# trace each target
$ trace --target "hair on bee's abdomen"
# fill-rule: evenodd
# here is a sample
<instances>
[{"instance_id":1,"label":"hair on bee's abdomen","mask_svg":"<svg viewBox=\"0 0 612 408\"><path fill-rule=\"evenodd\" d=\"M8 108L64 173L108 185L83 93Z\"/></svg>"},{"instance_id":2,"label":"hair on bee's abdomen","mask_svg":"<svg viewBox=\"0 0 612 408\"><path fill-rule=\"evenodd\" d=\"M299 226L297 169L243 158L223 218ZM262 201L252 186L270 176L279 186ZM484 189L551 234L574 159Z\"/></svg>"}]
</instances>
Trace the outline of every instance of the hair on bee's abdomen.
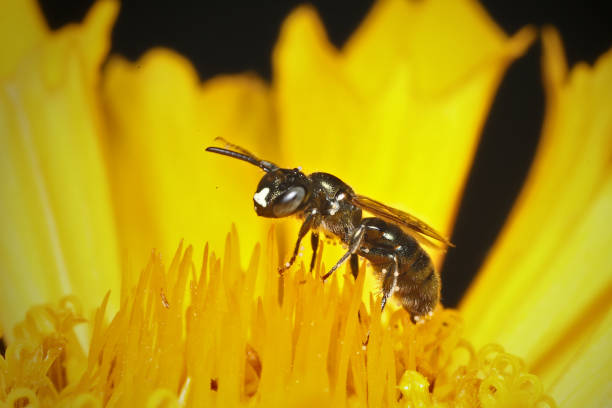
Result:
<instances>
[{"instance_id":1,"label":"hair on bee's abdomen","mask_svg":"<svg viewBox=\"0 0 612 408\"><path fill-rule=\"evenodd\" d=\"M440 294L440 279L428 254L413 237L406 233L396 225L375 217L363 219L363 222L367 229L359 255L369 260L383 287L392 279L396 259L398 264L397 286L394 296L413 317L426 315L435 308L439 300Z\"/></svg>"},{"instance_id":2,"label":"hair on bee's abdomen","mask_svg":"<svg viewBox=\"0 0 612 408\"><path fill-rule=\"evenodd\" d=\"M413 316L422 316L427 314L433 310L439 301L441 288L439 275L436 271L431 259L424 249L418 246L413 255L414 262L400 263L400 269L398 279L398 290L395 294L396 299L400 300L404 308ZM403 260L410 257L401 257Z\"/></svg>"}]
</instances>

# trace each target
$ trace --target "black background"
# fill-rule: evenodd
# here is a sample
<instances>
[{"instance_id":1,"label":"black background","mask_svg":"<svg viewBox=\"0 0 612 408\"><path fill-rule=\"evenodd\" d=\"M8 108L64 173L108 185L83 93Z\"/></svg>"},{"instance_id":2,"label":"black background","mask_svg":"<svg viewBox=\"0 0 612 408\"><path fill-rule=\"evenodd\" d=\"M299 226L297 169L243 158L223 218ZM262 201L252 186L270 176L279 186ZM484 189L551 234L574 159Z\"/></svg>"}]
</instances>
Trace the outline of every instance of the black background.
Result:
<instances>
[{"instance_id":1,"label":"black background","mask_svg":"<svg viewBox=\"0 0 612 408\"><path fill-rule=\"evenodd\" d=\"M500 229L522 184L537 145L544 109L544 99L540 77L540 45L537 41L525 55L510 66L490 111L461 205L452 239L457 247L449 252L443 271L443 302L447 307L456 305L484 258ZM301 2L297 1L274 2L260 1L241 2L201 1L166 2L124 1L113 31L112 51L134 60L151 47L158 46L170 47L190 59L204 80L220 73L252 71L269 80L271 52L284 17ZM592 62L612 45L612 14L603 2L564 3L560 1L515 0L511 1L481 1L492 17L509 35L528 24L552 24L560 30L570 66L578 61ZM359 24L371 6L371 1L344 0L340 1L310 1L319 12L331 40L337 46L341 46ZM89 0L75 2L39 0L51 27L57 28L68 22L81 20L93 2Z\"/></svg>"}]
</instances>

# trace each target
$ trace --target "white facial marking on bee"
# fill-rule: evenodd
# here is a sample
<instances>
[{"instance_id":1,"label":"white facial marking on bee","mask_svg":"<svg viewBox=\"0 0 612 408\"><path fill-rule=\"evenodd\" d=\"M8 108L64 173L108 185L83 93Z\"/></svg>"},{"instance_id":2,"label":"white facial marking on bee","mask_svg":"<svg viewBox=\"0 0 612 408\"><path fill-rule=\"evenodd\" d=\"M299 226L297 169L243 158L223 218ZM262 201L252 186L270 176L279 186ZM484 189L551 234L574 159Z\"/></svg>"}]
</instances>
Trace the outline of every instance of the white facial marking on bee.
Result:
<instances>
[{"instance_id":1,"label":"white facial marking on bee","mask_svg":"<svg viewBox=\"0 0 612 408\"><path fill-rule=\"evenodd\" d=\"M345 194L344 193L340 193L337 197L337 200L343 200L345 198Z\"/></svg>"},{"instance_id":2,"label":"white facial marking on bee","mask_svg":"<svg viewBox=\"0 0 612 408\"><path fill-rule=\"evenodd\" d=\"M266 198L270 191L270 190L267 186L260 191L255 194L254 195L254 201L258 203L261 207L266 207L268 203L267 204Z\"/></svg>"}]
</instances>

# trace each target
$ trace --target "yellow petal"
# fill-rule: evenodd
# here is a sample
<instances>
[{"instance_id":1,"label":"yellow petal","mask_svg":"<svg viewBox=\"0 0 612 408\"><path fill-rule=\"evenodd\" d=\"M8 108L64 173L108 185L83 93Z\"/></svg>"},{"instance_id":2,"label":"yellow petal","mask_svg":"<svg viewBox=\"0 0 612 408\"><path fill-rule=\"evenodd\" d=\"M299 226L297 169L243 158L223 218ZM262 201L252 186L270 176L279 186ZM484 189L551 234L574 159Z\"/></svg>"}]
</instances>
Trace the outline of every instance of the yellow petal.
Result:
<instances>
[{"instance_id":1,"label":"yellow petal","mask_svg":"<svg viewBox=\"0 0 612 408\"><path fill-rule=\"evenodd\" d=\"M478 277L462 304L468 335L477 344L490 341L499 342L511 352L523 356L561 403L568 397L577 406L598 406L576 401L594 401L609 393L611 353L601 351L601 333L609 332L612 288L612 230L612 173L610 169L610 154L612 143L612 51L608 51L592 68L581 63L568 74L558 34L550 29L543 32L544 52L544 75L547 86L547 113L542 138L532 170L510 218ZM575 368L568 368L575 361L585 370L578 376ZM598 385L580 387L584 380ZM607 367L598 373L597 368Z\"/></svg>"},{"instance_id":2,"label":"yellow petal","mask_svg":"<svg viewBox=\"0 0 612 408\"><path fill-rule=\"evenodd\" d=\"M12 72L0 81L0 170L5 180L0 185L0 223L3 227L0 237L0 325L7 329L23 318L26 310L34 304L58 301L62 295L77 293L82 297L86 315L98 304L109 287L118 287L118 265L113 217L105 170L99 144L101 132L98 114L98 101L95 94L99 67L108 50L110 28L118 9L117 2L101 0L92 10L83 25L68 27L56 33L45 35L21 53L21 58ZM18 30L1 39L3 44L21 36ZM8 339L12 338L11 330L6 330Z\"/></svg>"},{"instance_id":3,"label":"yellow petal","mask_svg":"<svg viewBox=\"0 0 612 408\"><path fill-rule=\"evenodd\" d=\"M0 3L0 35L0 44L2 44L2 58L0 58L0 78L3 78L15 70L20 63L21 59L28 53L48 35L48 29L38 5L35 1L13 0L2 0Z\"/></svg>"},{"instance_id":4,"label":"yellow petal","mask_svg":"<svg viewBox=\"0 0 612 408\"><path fill-rule=\"evenodd\" d=\"M561 406L572 407L604 407L612 401L612 383L609 372L612 361L610 354L610 340L612 336L612 308L608 307L612 291L608 290L606 294L607 305L603 301L596 305L601 308L596 311L593 324L577 327L585 331L576 333L570 344L564 345L563 355L557 357L553 363L555 367L547 367L543 374L546 378L553 379L548 392L555 397Z\"/></svg>"},{"instance_id":5,"label":"yellow petal","mask_svg":"<svg viewBox=\"0 0 612 408\"><path fill-rule=\"evenodd\" d=\"M195 71L188 61L171 51L159 49L148 52L138 63L129 63L117 57L108 62L103 89L108 130L108 158L122 251L130 256L130 265L143 265L153 247L167 258L174 252L177 242L182 239L197 243L196 252L201 252L203 243L209 239L213 248L221 249L224 241L221 231L227 231L235 220L249 220L239 226L244 242L243 251L250 252L254 242L261 241L265 221L255 218L250 193L255 191L258 179L263 173L255 167L239 161L205 152L204 147L214 144L214 138L220 136L262 155L271 156L273 130L268 90L261 80L247 75L219 77L200 85Z\"/></svg>"},{"instance_id":6,"label":"yellow petal","mask_svg":"<svg viewBox=\"0 0 612 408\"><path fill-rule=\"evenodd\" d=\"M312 9L304 7L297 10L285 22L274 56L274 84L283 152L289 166L303 165L306 171L324 171L336 174L359 192L415 214L443 233L449 234L458 201L485 116L498 83L508 63L522 53L533 37L532 30L521 31L516 37L508 39L476 3L469 1L447 1L433 0L418 2L388 0L378 2L343 51L337 51L329 43L319 20Z\"/></svg>"}]
</instances>

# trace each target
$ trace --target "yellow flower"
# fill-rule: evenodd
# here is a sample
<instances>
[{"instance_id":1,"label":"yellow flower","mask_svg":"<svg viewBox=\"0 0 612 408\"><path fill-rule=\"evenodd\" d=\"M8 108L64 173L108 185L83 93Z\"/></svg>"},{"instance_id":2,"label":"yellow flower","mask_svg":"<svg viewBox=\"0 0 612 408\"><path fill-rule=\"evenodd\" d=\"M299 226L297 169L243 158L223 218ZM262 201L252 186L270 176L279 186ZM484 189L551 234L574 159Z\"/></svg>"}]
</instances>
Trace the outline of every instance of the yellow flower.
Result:
<instances>
[{"instance_id":1,"label":"yellow flower","mask_svg":"<svg viewBox=\"0 0 612 408\"><path fill-rule=\"evenodd\" d=\"M606 340L610 327L609 231L611 187L607 167L611 131L609 94L612 78L610 53L593 68L580 67L568 76L554 32L545 35L549 105L544 138L530 178L505 231L478 281L465 300L460 313L440 307L429 321L414 326L405 311L389 308L382 317L371 290L362 288L371 277L364 264L357 281L338 272L327 285L298 265L279 281L275 268L294 238L295 222L283 224L278 247L266 221L254 217L243 186L255 186L258 175L252 168L205 154L201 148L221 135L285 166L303 165L306 170L324 170L338 175L361 192L413 212L448 233L485 114L505 67L526 48L534 34L529 28L508 39L473 2L433 0L413 2L379 1L343 51L332 49L313 10L300 7L287 19L274 54L275 77L271 87L251 76L220 77L200 85L190 64L170 50L153 50L135 65L113 56L100 79L98 71L107 51L110 26L118 4L100 0L82 25L49 34L33 2L12 2L0 36L6 55L1 64L0 128L3 174L11 176L0 187L0 215L2 221L0 322L9 346L0 364L0 400L11 406L22 404L81 406L273 405L434 406L510 406L554 403L542 395L543 390L569 405L584 406L609 398L609 377L593 375L611 362ZM222 259L205 250L202 268L193 266L193 248L173 250L182 237L198 246L206 240L219 250L232 221L239 222L241 244L234 229L226 239ZM462 317L467 336L479 346L494 340L525 359L525 363L492 344L475 353L461 335ZM329 246L318 260L317 274L338 257ZM72 328L88 317L92 332L77 338ZM119 302L119 254L126 257ZM241 254L251 253L254 242L265 242L263 253L257 245L247 266ZM337 157L369 157L368 169L360 162ZM407 181L398 187L386 175L394 174ZM157 248L142 273L136 274L152 249ZM466 50L455 45L459 43L479 44ZM24 29L23 41L9 41ZM551 197L562 203L551 212Z\"/></svg>"}]
</instances>

